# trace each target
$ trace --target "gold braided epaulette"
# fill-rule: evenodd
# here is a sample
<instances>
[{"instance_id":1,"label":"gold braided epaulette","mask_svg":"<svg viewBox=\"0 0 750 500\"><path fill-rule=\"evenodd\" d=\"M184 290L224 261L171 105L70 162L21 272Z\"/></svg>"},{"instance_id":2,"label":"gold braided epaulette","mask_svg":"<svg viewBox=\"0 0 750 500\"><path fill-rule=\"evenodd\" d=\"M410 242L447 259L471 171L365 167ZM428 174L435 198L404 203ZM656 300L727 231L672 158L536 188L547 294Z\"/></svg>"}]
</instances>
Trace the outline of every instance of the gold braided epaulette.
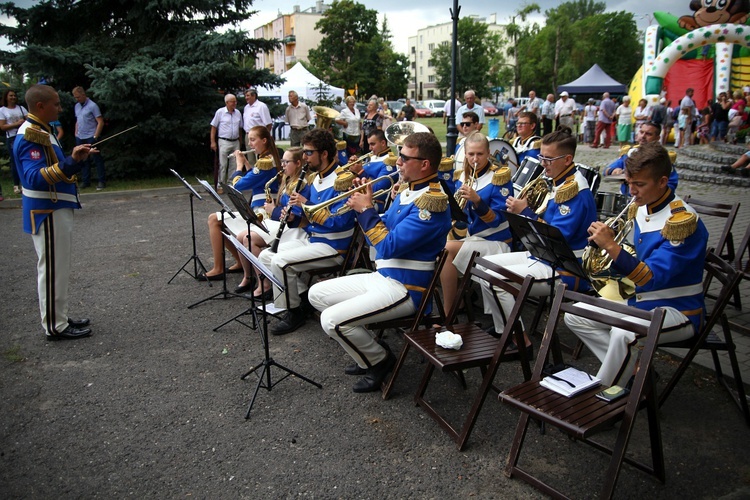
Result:
<instances>
[{"instance_id":1,"label":"gold braided epaulette","mask_svg":"<svg viewBox=\"0 0 750 500\"><path fill-rule=\"evenodd\" d=\"M399 194L405 191L409 188L409 184L405 182L399 185L398 194Z\"/></svg>"},{"instance_id":2,"label":"gold braided epaulette","mask_svg":"<svg viewBox=\"0 0 750 500\"><path fill-rule=\"evenodd\" d=\"M36 125L30 125L25 131L24 135L24 139L29 142L37 144L48 147L51 147L51 142L50 135L42 130Z\"/></svg>"},{"instance_id":3,"label":"gold braided epaulette","mask_svg":"<svg viewBox=\"0 0 750 500\"><path fill-rule=\"evenodd\" d=\"M619 155L620 157L627 154L632 148L633 147L629 145L625 145L620 148Z\"/></svg>"},{"instance_id":4,"label":"gold braided epaulette","mask_svg":"<svg viewBox=\"0 0 750 500\"><path fill-rule=\"evenodd\" d=\"M390 150L388 156L383 160L386 165L391 167L396 166L398 158L398 156L396 155L391 151Z\"/></svg>"},{"instance_id":5,"label":"gold braided epaulette","mask_svg":"<svg viewBox=\"0 0 750 500\"><path fill-rule=\"evenodd\" d=\"M454 167L454 156L450 156L452 157L443 157L440 162L439 169L437 169L441 172L446 172L452 170Z\"/></svg>"},{"instance_id":6,"label":"gold braided epaulette","mask_svg":"<svg viewBox=\"0 0 750 500\"><path fill-rule=\"evenodd\" d=\"M542 139L540 138L532 143L530 148L528 149L540 149L542 144Z\"/></svg>"},{"instance_id":7,"label":"gold braided epaulette","mask_svg":"<svg viewBox=\"0 0 750 500\"><path fill-rule=\"evenodd\" d=\"M330 216L331 218L331 213L328 207L316 211L312 216L311 222L316 223L322 226Z\"/></svg>"},{"instance_id":8,"label":"gold braided epaulette","mask_svg":"<svg viewBox=\"0 0 750 500\"><path fill-rule=\"evenodd\" d=\"M463 170L455 170L454 173L453 178L454 182L460 180L463 174Z\"/></svg>"},{"instance_id":9,"label":"gold braided epaulette","mask_svg":"<svg viewBox=\"0 0 750 500\"><path fill-rule=\"evenodd\" d=\"M345 150L347 145L346 141L342 140L336 142L336 149L339 151Z\"/></svg>"},{"instance_id":10,"label":"gold braided epaulette","mask_svg":"<svg viewBox=\"0 0 750 500\"><path fill-rule=\"evenodd\" d=\"M632 202L629 206L627 214L627 220L631 220L635 218L637 214L638 208L639 208L637 204L633 203Z\"/></svg>"},{"instance_id":11,"label":"gold braided epaulette","mask_svg":"<svg viewBox=\"0 0 750 500\"><path fill-rule=\"evenodd\" d=\"M693 234L697 229L697 225L698 219L695 213L688 212L682 201L677 200L670 203L670 207L672 214L667 221L662 229L661 234L666 240L673 241L683 241Z\"/></svg>"},{"instance_id":12,"label":"gold braided epaulette","mask_svg":"<svg viewBox=\"0 0 750 500\"><path fill-rule=\"evenodd\" d=\"M260 170L265 171L270 170L274 168L274 163L272 158L262 157L263 158L258 158L255 167Z\"/></svg>"},{"instance_id":13,"label":"gold braided epaulette","mask_svg":"<svg viewBox=\"0 0 750 500\"><path fill-rule=\"evenodd\" d=\"M557 190L555 194L555 201L558 205L566 202L574 198L578 193L578 184L574 178L571 178L563 183Z\"/></svg>"},{"instance_id":14,"label":"gold braided epaulette","mask_svg":"<svg viewBox=\"0 0 750 500\"><path fill-rule=\"evenodd\" d=\"M494 170L494 173L491 182L494 185L502 185L506 184L511 181L512 174L509 167L501 167Z\"/></svg>"},{"instance_id":15,"label":"gold braided epaulette","mask_svg":"<svg viewBox=\"0 0 750 500\"><path fill-rule=\"evenodd\" d=\"M668 154L671 164L674 165L677 160L677 153L674 151L669 149Z\"/></svg>"},{"instance_id":16,"label":"gold braided epaulette","mask_svg":"<svg viewBox=\"0 0 750 500\"><path fill-rule=\"evenodd\" d=\"M448 207L448 195L442 192L441 186L437 181L430 184L428 191L421 195L414 201L414 205L421 209L423 209L437 213L446 211Z\"/></svg>"},{"instance_id":17,"label":"gold braided epaulette","mask_svg":"<svg viewBox=\"0 0 750 500\"><path fill-rule=\"evenodd\" d=\"M353 179L357 176L352 172L347 170L343 170L340 166L337 170L337 177L334 182L334 190L341 192L347 191L351 189L353 184Z\"/></svg>"}]
</instances>

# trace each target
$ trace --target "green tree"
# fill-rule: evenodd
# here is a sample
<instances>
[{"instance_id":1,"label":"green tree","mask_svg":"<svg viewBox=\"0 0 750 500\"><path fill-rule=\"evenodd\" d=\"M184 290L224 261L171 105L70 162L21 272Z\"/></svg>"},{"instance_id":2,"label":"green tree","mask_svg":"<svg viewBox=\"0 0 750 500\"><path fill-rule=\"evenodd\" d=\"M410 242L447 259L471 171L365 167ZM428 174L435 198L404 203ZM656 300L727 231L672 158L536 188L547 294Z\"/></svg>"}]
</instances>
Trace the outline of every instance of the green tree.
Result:
<instances>
[{"instance_id":1,"label":"green tree","mask_svg":"<svg viewBox=\"0 0 750 500\"><path fill-rule=\"evenodd\" d=\"M315 26L324 36L318 47L310 51L308 55L314 74L332 85L349 89L358 87L360 97L375 94L382 96L404 95L408 81L408 60L405 55L395 53L390 40L391 35L386 22L378 30L377 11L368 9L363 5L351 0L335 0L330 8L323 15Z\"/></svg>"},{"instance_id":2,"label":"green tree","mask_svg":"<svg viewBox=\"0 0 750 500\"><path fill-rule=\"evenodd\" d=\"M519 54L519 45L531 38L538 27L535 25L530 26L525 24L527 19L532 13L541 11L539 5L535 3L523 5L511 18L511 22L506 25L506 36L509 41L509 45L506 53L513 58L513 88L512 93L520 93L521 68ZM516 23L518 17L523 25Z\"/></svg>"},{"instance_id":3,"label":"green tree","mask_svg":"<svg viewBox=\"0 0 750 500\"><path fill-rule=\"evenodd\" d=\"M109 173L116 177L161 174L169 167L193 170L210 168L212 161L208 144L209 122L215 110L223 105L223 92L250 86L279 85L280 79L267 71L240 66L239 59L276 47L279 42L251 39L246 32L223 28L235 25L254 13L250 8L253 0L237 0L229 3L217 0L154 1L150 2L93 0L83 2L70 0L45 0L29 8L21 8L12 3L0 4L0 11L17 21L17 26L0 26L0 33L20 50L0 54L11 68L46 80L62 93L65 110L62 120L69 132L73 125L71 89L78 85L88 88L91 97L101 106L106 119L105 136L134 125L140 128L102 146Z\"/></svg>"},{"instance_id":4,"label":"green tree","mask_svg":"<svg viewBox=\"0 0 750 500\"><path fill-rule=\"evenodd\" d=\"M501 41L498 34L489 32L486 24L467 17L458 20L458 60L456 72L456 90L460 93L472 88L479 97L487 97L491 95L490 88L491 84L490 75L493 63L499 68ZM449 43L436 47L432 52L430 62L435 68L437 87L443 91L445 96L450 93L452 64L451 59L451 47Z\"/></svg>"}]
</instances>

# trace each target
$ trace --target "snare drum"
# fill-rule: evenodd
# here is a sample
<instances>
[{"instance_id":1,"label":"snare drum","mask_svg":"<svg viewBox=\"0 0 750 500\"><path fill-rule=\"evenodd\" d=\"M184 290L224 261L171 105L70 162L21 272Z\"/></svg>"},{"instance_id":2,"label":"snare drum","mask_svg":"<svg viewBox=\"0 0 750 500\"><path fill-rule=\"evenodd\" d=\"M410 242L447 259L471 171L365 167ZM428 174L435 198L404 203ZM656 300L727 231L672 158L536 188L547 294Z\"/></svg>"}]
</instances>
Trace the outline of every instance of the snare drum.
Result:
<instances>
[{"instance_id":1,"label":"snare drum","mask_svg":"<svg viewBox=\"0 0 750 500\"><path fill-rule=\"evenodd\" d=\"M489 141L489 147L490 155L497 164L509 167L511 171L511 175L514 175L518 169L518 157L516 152L512 145L506 141L499 139L494 139Z\"/></svg>"},{"instance_id":2,"label":"snare drum","mask_svg":"<svg viewBox=\"0 0 750 500\"><path fill-rule=\"evenodd\" d=\"M517 196L524 187L532 180L539 176L544 172L544 168L538 160L534 158L527 157L523 161L520 167L512 178L514 184L515 196Z\"/></svg>"},{"instance_id":3,"label":"snare drum","mask_svg":"<svg viewBox=\"0 0 750 500\"><path fill-rule=\"evenodd\" d=\"M596 194L595 198L597 210L601 217L604 218L612 217L618 215L625 207L628 203L629 199L626 195L620 193L610 192L600 192Z\"/></svg>"},{"instance_id":4,"label":"snare drum","mask_svg":"<svg viewBox=\"0 0 750 500\"><path fill-rule=\"evenodd\" d=\"M576 168L583 176L587 181L589 185L589 188L592 194L596 195L601 179L599 174L598 169L593 168L582 164L576 163Z\"/></svg>"}]
</instances>

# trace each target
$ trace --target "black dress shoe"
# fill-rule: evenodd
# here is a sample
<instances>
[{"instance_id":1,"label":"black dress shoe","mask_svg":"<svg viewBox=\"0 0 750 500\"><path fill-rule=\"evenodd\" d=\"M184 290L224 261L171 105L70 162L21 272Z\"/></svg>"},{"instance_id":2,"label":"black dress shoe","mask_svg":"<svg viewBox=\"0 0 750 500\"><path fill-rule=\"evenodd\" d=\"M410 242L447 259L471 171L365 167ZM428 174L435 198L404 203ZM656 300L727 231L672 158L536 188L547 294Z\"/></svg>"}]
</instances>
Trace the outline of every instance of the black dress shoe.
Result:
<instances>
[{"instance_id":1,"label":"black dress shoe","mask_svg":"<svg viewBox=\"0 0 750 500\"><path fill-rule=\"evenodd\" d=\"M262 295L254 295L255 300L259 300L272 301L273 299L273 289L269 289L261 294Z\"/></svg>"},{"instance_id":2,"label":"black dress shoe","mask_svg":"<svg viewBox=\"0 0 750 500\"><path fill-rule=\"evenodd\" d=\"M77 328L72 326L68 326L65 330L55 335L47 335L47 341L68 340L73 340L81 338L88 337L91 335L91 328Z\"/></svg>"},{"instance_id":3,"label":"black dress shoe","mask_svg":"<svg viewBox=\"0 0 750 500\"><path fill-rule=\"evenodd\" d=\"M222 281L224 276L223 273L215 275L208 275L204 272L202 272L197 275L196 279L200 281Z\"/></svg>"},{"instance_id":4,"label":"black dress shoe","mask_svg":"<svg viewBox=\"0 0 750 500\"><path fill-rule=\"evenodd\" d=\"M248 284L244 285L239 285L239 286L235 288L234 293L237 294L244 294L254 289L255 287L253 282L249 282Z\"/></svg>"},{"instance_id":5,"label":"black dress shoe","mask_svg":"<svg viewBox=\"0 0 750 500\"><path fill-rule=\"evenodd\" d=\"M359 367L359 365L355 363L345 367L345 374L348 375L353 375L355 376L364 375L367 373L367 369Z\"/></svg>"},{"instance_id":6,"label":"black dress shoe","mask_svg":"<svg viewBox=\"0 0 750 500\"><path fill-rule=\"evenodd\" d=\"M741 169L740 168L740 173L743 178L745 178L750 177L750 167L746 167Z\"/></svg>"},{"instance_id":7,"label":"black dress shoe","mask_svg":"<svg viewBox=\"0 0 750 500\"><path fill-rule=\"evenodd\" d=\"M387 352L387 356L385 359L368 370L364 377L360 379L354 384L352 388L354 393L361 393L379 391L387 376L392 370L396 362L396 358L391 352Z\"/></svg>"},{"instance_id":8,"label":"black dress shoe","mask_svg":"<svg viewBox=\"0 0 750 500\"><path fill-rule=\"evenodd\" d=\"M294 331L305 324L305 315L301 307L298 307L288 310L284 320L283 320L272 329L271 333L276 336L288 334Z\"/></svg>"},{"instance_id":9,"label":"black dress shoe","mask_svg":"<svg viewBox=\"0 0 750 500\"><path fill-rule=\"evenodd\" d=\"M77 320L69 318L68 319L68 325L75 328L83 328L87 327L90 323L90 319L86 318L82 318Z\"/></svg>"},{"instance_id":10,"label":"black dress shoe","mask_svg":"<svg viewBox=\"0 0 750 500\"><path fill-rule=\"evenodd\" d=\"M733 174L735 173L735 169L730 166L726 165L719 167L721 168L721 172L734 175Z\"/></svg>"}]
</instances>

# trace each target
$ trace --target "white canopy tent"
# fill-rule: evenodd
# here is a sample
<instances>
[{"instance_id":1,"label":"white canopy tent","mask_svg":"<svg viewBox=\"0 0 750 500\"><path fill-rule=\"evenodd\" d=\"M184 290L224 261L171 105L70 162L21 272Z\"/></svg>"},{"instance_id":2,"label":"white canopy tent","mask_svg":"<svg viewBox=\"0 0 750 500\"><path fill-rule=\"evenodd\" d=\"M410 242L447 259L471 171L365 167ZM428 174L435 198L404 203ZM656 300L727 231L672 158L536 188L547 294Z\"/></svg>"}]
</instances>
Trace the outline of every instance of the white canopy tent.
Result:
<instances>
[{"instance_id":1,"label":"white canopy tent","mask_svg":"<svg viewBox=\"0 0 750 500\"><path fill-rule=\"evenodd\" d=\"M297 92L301 99L306 99L317 100L320 93L321 84L326 90L331 100L337 97L344 98L344 89L328 85L307 70L303 65L298 63L280 76L286 80L282 85L272 88L267 91L259 91L260 97L280 98L281 103L288 103L288 95L289 91L293 90Z\"/></svg>"}]
</instances>

